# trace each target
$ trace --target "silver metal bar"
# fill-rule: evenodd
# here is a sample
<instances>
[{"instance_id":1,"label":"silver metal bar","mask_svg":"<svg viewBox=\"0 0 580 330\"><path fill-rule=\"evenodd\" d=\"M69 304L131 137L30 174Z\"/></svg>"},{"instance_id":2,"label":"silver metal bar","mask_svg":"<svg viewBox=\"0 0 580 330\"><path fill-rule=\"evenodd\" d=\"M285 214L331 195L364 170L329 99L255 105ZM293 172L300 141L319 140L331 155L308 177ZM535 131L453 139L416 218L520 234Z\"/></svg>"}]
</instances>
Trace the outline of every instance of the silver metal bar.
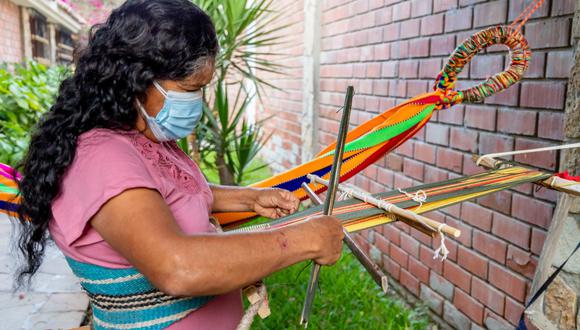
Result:
<instances>
[{"instance_id":1,"label":"silver metal bar","mask_svg":"<svg viewBox=\"0 0 580 330\"><path fill-rule=\"evenodd\" d=\"M346 93L343 111L337 139L333 162L330 175L330 181L328 188L327 197L325 201L323 215L331 215L335 200L338 184L340 177L340 169L342 162L342 158L344 151L344 147L346 143L346 138L348 131L351 111L352 107L352 101L354 94L354 89L352 86L348 86ZM310 313L318 282L320 270L320 265L314 264L312 269L308 286L304 305L302 311L300 323L307 327Z\"/></svg>"},{"instance_id":2,"label":"silver metal bar","mask_svg":"<svg viewBox=\"0 0 580 330\"><path fill-rule=\"evenodd\" d=\"M345 236L343 240L352 253L363 266L367 271L371 277L381 289L385 294L388 289L388 278L381 269L362 249L356 242L348 231L344 230ZM322 200L314 192L308 185L307 183L303 183L302 187L306 192L309 197L315 205L322 205Z\"/></svg>"}]
</instances>

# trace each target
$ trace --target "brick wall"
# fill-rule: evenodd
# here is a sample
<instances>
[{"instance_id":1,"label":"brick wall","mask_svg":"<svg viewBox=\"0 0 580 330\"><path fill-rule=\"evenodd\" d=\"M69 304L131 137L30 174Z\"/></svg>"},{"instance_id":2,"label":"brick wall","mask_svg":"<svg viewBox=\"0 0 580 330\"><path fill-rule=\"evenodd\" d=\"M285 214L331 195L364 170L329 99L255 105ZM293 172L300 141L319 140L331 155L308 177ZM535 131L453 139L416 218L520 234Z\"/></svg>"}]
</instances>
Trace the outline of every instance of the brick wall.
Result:
<instances>
[{"instance_id":1,"label":"brick wall","mask_svg":"<svg viewBox=\"0 0 580 330\"><path fill-rule=\"evenodd\" d=\"M431 260L438 242L403 224L390 225L362 233L359 242L378 259L380 264L405 290L426 303L439 321L463 329L513 327L522 311L555 205L557 193L527 185L427 214L432 218L459 228L463 232L460 239L446 243L452 252L445 262ZM321 9L320 97L318 121L318 141L322 147L335 140L340 114L334 111L342 104L347 85L354 85L356 92L352 117L353 125L358 125L390 107L430 89L437 74L454 48L471 34L486 27L511 22L530 1L426 0L399 1L391 0L324 0ZM547 0L526 24L524 31L533 51L531 66L522 82L505 92L490 98L482 105L462 105L437 113L422 131L395 151L352 179L356 185L373 193L443 180L481 171L471 162L471 155L557 144L563 141L564 107L567 81L573 56L570 34L575 0ZM292 28L292 43L288 44L286 63L291 66L290 75L272 82L284 91L268 91L264 113L276 115L268 124L274 134L266 154L277 169L288 168L299 163L301 99L300 43L302 2L277 1L294 4L290 20L300 22ZM508 55L502 47L493 47L476 57L460 76L459 89L470 86L503 69ZM549 170L557 170L559 165L558 153L552 152L514 157L516 161Z\"/></svg>"},{"instance_id":2,"label":"brick wall","mask_svg":"<svg viewBox=\"0 0 580 330\"><path fill-rule=\"evenodd\" d=\"M21 40L22 36L19 7L8 0L0 0L0 62L20 62L23 57L22 43Z\"/></svg>"}]
</instances>

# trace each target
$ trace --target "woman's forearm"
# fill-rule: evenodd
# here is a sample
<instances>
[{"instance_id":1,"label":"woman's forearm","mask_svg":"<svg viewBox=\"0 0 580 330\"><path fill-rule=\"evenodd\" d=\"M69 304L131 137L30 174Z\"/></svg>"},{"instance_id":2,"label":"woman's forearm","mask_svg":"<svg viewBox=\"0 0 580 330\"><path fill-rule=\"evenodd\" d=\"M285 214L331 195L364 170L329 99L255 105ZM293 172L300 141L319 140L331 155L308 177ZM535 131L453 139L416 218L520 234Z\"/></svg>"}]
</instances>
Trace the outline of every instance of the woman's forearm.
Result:
<instances>
[{"instance_id":1,"label":"woman's forearm","mask_svg":"<svg viewBox=\"0 0 580 330\"><path fill-rule=\"evenodd\" d=\"M175 272L166 275L172 279L164 282L169 286L164 289L173 295L184 296L192 296L215 295L226 293L257 281L274 272L303 260L316 258L321 248L316 244L319 240L306 233L297 226L291 226L278 230L260 233L221 235L205 235L186 237L176 244L176 255L174 268Z\"/></svg>"},{"instance_id":2,"label":"woman's forearm","mask_svg":"<svg viewBox=\"0 0 580 330\"><path fill-rule=\"evenodd\" d=\"M212 212L240 212L253 211L253 206L256 199L257 189L245 187L239 187L216 185L210 185L213 194L214 200L212 208Z\"/></svg>"}]
</instances>

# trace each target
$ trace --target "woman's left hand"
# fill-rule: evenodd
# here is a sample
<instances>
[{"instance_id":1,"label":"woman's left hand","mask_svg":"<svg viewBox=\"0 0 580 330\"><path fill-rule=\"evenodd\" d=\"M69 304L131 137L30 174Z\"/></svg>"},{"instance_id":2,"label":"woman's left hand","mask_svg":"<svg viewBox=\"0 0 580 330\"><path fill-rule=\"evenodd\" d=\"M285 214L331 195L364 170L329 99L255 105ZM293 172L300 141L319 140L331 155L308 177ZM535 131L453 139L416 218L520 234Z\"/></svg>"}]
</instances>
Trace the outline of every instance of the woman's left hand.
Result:
<instances>
[{"instance_id":1,"label":"woman's left hand","mask_svg":"<svg viewBox=\"0 0 580 330\"><path fill-rule=\"evenodd\" d=\"M297 211L299 206L300 201L292 192L277 188L268 188L264 189L256 189L253 211L262 216L275 219L291 214Z\"/></svg>"}]
</instances>

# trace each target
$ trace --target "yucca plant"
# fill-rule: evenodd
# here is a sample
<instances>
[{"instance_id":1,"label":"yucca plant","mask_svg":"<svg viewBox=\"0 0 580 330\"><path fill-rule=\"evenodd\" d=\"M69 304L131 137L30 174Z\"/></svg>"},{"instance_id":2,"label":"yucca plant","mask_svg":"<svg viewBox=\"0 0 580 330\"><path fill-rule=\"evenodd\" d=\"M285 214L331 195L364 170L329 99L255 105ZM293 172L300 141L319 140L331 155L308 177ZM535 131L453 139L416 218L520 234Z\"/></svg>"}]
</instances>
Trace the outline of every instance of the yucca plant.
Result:
<instances>
[{"instance_id":1,"label":"yucca plant","mask_svg":"<svg viewBox=\"0 0 580 330\"><path fill-rule=\"evenodd\" d=\"M205 93L206 107L203 118L196 132L194 144L200 161L205 162L207 166L217 166L221 184L232 185L240 185L250 165L267 140L262 131L263 120L251 124L245 117L252 99L261 102L261 91L266 86L276 88L256 75L261 71L279 73L282 66L270 60L277 55L266 50L281 43L280 31L287 27L276 23L281 14L272 11L272 0L197 0L193 1L211 16L215 26L221 50L216 60L216 73L212 84L207 88ZM231 102L228 91L235 92L235 99ZM187 143L181 141L182 147L187 148ZM207 157L211 153L215 153L215 157Z\"/></svg>"}]
</instances>

